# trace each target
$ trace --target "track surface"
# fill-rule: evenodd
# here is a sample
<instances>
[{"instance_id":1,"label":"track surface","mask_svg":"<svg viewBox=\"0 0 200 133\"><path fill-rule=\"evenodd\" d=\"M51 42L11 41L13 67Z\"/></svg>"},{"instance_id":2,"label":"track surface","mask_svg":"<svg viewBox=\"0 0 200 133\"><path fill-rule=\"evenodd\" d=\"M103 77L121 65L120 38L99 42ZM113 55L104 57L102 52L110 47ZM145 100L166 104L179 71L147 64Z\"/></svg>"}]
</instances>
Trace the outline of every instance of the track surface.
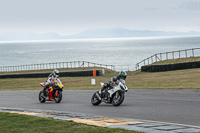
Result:
<instances>
[{"instance_id":1,"label":"track surface","mask_svg":"<svg viewBox=\"0 0 200 133\"><path fill-rule=\"evenodd\" d=\"M48 102L41 104L38 99L39 90L23 91L0 91L0 107L21 108L35 109L52 110L69 112L73 112L87 114L93 114L111 117L119 117L128 118L149 120L166 122L182 124L200 126L200 90L172 90L167 89L163 90L153 89L136 89L132 90L128 89L130 90L125 94L125 99L121 106L115 107L109 104L102 103L98 106L93 106L90 101L93 94L96 90L63 90L63 100L58 105L54 102Z\"/></svg>"}]
</instances>

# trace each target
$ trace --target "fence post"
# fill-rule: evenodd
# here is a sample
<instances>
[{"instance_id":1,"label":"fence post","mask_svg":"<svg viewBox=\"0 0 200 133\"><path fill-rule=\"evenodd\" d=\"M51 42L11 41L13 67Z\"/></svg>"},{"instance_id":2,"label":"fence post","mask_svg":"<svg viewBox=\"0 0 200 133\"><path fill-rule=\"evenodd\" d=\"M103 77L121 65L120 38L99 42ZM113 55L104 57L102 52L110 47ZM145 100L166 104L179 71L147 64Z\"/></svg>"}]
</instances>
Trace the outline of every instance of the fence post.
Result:
<instances>
[{"instance_id":1,"label":"fence post","mask_svg":"<svg viewBox=\"0 0 200 133\"><path fill-rule=\"evenodd\" d=\"M160 52L160 58L162 61L162 54Z\"/></svg>"},{"instance_id":2,"label":"fence post","mask_svg":"<svg viewBox=\"0 0 200 133\"><path fill-rule=\"evenodd\" d=\"M78 67L80 67L80 61L78 61Z\"/></svg>"},{"instance_id":3,"label":"fence post","mask_svg":"<svg viewBox=\"0 0 200 133\"><path fill-rule=\"evenodd\" d=\"M166 60L168 60L168 51L166 54Z\"/></svg>"},{"instance_id":4,"label":"fence post","mask_svg":"<svg viewBox=\"0 0 200 133\"><path fill-rule=\"evenodd\" d=\"M155 54L155 60L157 63L157 54Z\"/></svg>"},{"instance_id":5,"label":"fence post","mask_svg":"<svg viewBox=\"0 0 200 133\"><path fill-rule=\"evenodd\" d=\"M187 59L187 50L185 50L186 57Z\"/></svg>"},{"instance_id":6,"label":"fence post","mask_svg":"<svg viewBox=\"0 0 200 133\"><path fill-rule=\"evenodd\" d=\"M192 52L194 58L194 49L192 49Z\"/></svg>"}]
</instances>

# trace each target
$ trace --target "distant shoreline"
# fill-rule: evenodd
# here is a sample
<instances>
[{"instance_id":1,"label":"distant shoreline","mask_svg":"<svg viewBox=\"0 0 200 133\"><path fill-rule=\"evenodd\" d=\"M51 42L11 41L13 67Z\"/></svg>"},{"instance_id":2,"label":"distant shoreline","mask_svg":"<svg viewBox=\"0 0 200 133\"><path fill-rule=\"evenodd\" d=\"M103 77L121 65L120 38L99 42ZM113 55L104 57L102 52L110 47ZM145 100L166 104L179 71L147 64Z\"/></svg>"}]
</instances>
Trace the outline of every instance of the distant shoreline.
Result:
<instances>
[{"instance_id":1,"label":"distant shoreline","mask_svg":"<svg viewBox=\"0 0 200 133\"><path fill-rule=\"evenodd\" d=\"M161 36L145 37L129 37L113 38L85 38L69 39L54 39L50 40L52 39L48 40L24 40L8 41L0 41L0 45L2 43L6 44L4 43L20 43L35 42L59 42L74 41L106 41L121 40L144 40L159 39L174 38L178 38L193 37L200 37L200 35L184 35L182 36Z\"/></svg>"}]
</instances>

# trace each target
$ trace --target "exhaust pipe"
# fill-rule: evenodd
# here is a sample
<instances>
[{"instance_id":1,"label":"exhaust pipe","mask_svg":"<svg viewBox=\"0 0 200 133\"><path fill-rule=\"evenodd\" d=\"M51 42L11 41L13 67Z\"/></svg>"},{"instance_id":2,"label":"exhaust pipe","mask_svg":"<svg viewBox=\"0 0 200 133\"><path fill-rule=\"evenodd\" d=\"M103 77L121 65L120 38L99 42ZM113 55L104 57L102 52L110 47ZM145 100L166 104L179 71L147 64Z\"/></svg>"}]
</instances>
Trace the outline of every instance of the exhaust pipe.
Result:
<instances>
[{"instance_id":1,"label":"exhaust pipe","mask_svg":"<svg viewBox=\"0 0 200 133\"><path fill-rule=\"evenodd\" d=\"M101 99L101 98L97 92L96 94L97 97L100 101Z\"/></svg>"}]
</instances>

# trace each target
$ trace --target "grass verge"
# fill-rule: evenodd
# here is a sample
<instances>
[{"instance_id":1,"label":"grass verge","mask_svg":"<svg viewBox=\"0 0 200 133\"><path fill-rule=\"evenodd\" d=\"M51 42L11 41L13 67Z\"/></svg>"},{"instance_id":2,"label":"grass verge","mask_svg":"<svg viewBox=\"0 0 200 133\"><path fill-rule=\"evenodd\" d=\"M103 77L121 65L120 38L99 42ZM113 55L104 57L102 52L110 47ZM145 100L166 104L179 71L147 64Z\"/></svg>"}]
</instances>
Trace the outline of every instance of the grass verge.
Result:
<instances>
[{"instance_id":1,"label":"grass verge","mask_svg":"<svg viewBox=\"0 0 200 133\"><path fill-rule=\"evenodd\" d=\"M141 132L132 131L121 129L116 128L114 129L104 128L100 127L90 126L83 124L76 123L67 121L57 120L49 118L45 118L33 116L30 116L18 114L5 113L3 112L1 113L0 114L0 131L3 133L12 133L10 132L17 133L62 133L139 133Z\"/></svg>"},{"instance_id":2,"label":"grass verge","mask_svg":"<svg viewBox=\"0 0 200 133\"><path fill-rule=\"evenodd\" d=\"M159 65L174 64L180 63L193 62L200 61L200 57L187 57L189 58L184 58L172 59L160 61L156 62L152 64L149 65Z\"/></svg>"},{"instance_id":3,"label":"grass verge","mask_svg":"<svg viewBox=\"0 0 200 133\"><path fill-rule=\"evenodd\" d=\"M196 68L194 69L188 69L172 71L160 72L140 72L142 71L127 72L128 74L126 81L126 83L129 89L200 89L200 68ZM64 90L69 89L101 89L100 82L105 82L109 81L112 77L118 74L118 72L110 71L112 70L105 69L105 75L103 76L91 77L62 77L60 78L64 85ZM45 82L47 78L16 78L12 79L0 79L1 87L0 85L0 90L38 90L42 89L42 88L39 83L44 82ZM103 69L101 68L78 68L74 69L58 69L61 71L82 70ZM189 62L190 61L197 61L200 57L197 58L190 58L178 59L179 64L180 63L185 61ZM96 85L91 85L91 78L95 78L96 80ZM168 59L166 62L162 61L162 64L170 63ZM42 72L50 72L53 70L42 70ZM41 70L39 71L28 71L31 72L41 72ZM174 60L175 63L178 60ZM173 63L172 59L170 62Z\"/></svg>"},{"instance_id":4,"label":"grass verge","mask_svg":"<svg viewBox=\"0 0 200 133\"><path fill-rule=\"evenodd\" d=\"M64 85L64 89L100 89L100 82L106 82L110 80L110 78L118 74L119 73L106 69L105 68L105 73L107 73L103 76L91 77L60 77L60 79ZM48 79L46 78L10 78L6 79L0 79L0 82L3 83L0 87L0 90L39 90L43 88L40 85L41 82L44 82ZM96 85L91 85L91 79L94 78L96 79ZM70 71L73 69L58 69L61 71ZM91 70L94 69L103 69L101 68L86 68ZM53 70L44 70L47 72L51 72ZM85 69L80 69L80 68L76 70L87 70ZM35 71L28 71L31 72L35 72Z\"/></svg>"}]
</instances>

